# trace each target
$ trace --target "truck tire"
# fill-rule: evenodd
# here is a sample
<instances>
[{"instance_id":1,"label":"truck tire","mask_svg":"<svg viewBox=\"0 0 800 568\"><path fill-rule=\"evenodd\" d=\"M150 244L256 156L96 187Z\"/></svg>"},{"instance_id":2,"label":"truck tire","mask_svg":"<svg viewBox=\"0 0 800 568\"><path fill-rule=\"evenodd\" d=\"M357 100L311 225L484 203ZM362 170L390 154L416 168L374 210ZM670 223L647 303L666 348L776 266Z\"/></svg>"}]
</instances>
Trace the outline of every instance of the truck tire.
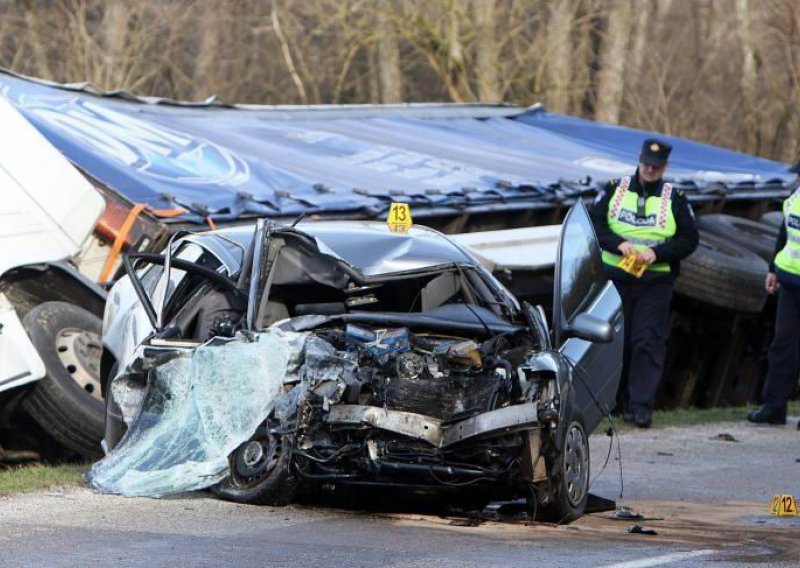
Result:
<instances>
[{"instance_id":1,"label":"truck tire","mask_svg":"<svg viewBox=\"0 0 800 568\"><path fill-rule=\"evenodd\" d=\"M23 325L46 367L46 376L34 384L22 402L22 406L31 417L54 438L66 447L86 457L94 458L102 455L100 445L104 432L105 406L102 399L99 375L100 358L102 350L100 319L84 309L65 302L45 302L33 308L24 318Z\"/></svg>"},{"instance_id":2,"label":"truck tire","mask_svg":"<svg viewBox=\"0 0 800 568\"><path fill-rule=\"evenodd\" d=\"M784 216L782 211L770 211L761 216L760 221L762 223L773 227L778 228L784 223Z\"/></svg>"},{"instance_id":3,"label":"truck tire","mask_svg":"<svg viewBox=\"0 0 800 568\"><path fill-rule=\"evenodd\" d=\"M724 239L730 243L744 248L755 253L769 263L774 255L775 247L778 236L778 228L767 224L725 214L711 214L698 217L697 223L698 228Z\"/></svg>"},{"instance_id":4,"label":"truck tire","mask_svg":"<svg viewBox=\"0 0 800 568\"><path fill-rule=\"evenodd\" d=\"M757 313L762 310L767 298L764 283L768 268L767 262L754 253L715 235L700 230L700 242L696 251L681 262L681 271L675 283L675 292L684 296L720 307L742 312Z\"/></svg>"}]
</instances>

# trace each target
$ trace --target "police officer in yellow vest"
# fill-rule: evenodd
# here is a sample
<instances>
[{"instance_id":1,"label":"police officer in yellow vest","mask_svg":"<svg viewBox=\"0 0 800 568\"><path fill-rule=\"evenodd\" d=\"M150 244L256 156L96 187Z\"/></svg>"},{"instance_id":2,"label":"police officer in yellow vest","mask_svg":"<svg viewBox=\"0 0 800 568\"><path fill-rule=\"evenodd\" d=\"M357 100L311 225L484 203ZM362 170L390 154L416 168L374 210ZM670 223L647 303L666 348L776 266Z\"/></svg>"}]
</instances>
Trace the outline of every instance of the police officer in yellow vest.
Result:
<instances>
[{"instance_id":1,"label":"police officer in yellow vest","mask_svg":"<svg viewBox=\"0 0 800 568\"><path fill-rule=\"evenodd\" d=\"M694 251L698 243L698 235L692 211L684 194L663 180L672 146L659 139L646 139L639 157L639 166L634 175L609 183L597 198L591 212L607 273L617 287L623 300L625 335L625 351L621 389L619 398L624 420L646 429L652 422L652 413L665 359L670 307L674 280L679 270L679 262ZM648 267L639 278L617 266L625 255L634 255Z\"/></svg>"},{"instance_id":2,"label":"police officer in yellow vest","mask_svg":"<svg viewBox=\"0 0 800 568\"><path fill-rule=\"evenodd\" d=\"M750 422L782 425L786 423L787 403L798 380L798 359L800 348L800 186L783 203L784 222L781 226L776 246L774 259L770 266L765 285L767 292L771 294L778 292L778 296L774 337L768 353L768 368L766 380L762 393L763 407L751 412L747 417ZM800 177L800 161L789 170Z\"/></svg>"}]
</instances>

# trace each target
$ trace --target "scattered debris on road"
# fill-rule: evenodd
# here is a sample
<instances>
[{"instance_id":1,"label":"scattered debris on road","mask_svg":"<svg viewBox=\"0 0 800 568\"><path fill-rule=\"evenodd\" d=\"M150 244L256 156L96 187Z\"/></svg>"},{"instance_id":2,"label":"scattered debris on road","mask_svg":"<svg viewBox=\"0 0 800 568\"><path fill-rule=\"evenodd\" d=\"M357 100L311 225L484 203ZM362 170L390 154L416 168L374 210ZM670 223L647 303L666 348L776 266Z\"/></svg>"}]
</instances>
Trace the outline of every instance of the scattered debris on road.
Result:
<instances>
[{"instance_id":1,"label":"scattered debris on road","mask_svg":"<svg viewBox=\"0 0 800 568\"><path fill-rule=\"evenodd\" d=\"M612 513L608 518L616 520L643 520L644 516L639 513L634 511L626 506L620 506L617 510Z\"/></svg>"},{"instance_id":2,"label":"scattered debris on road","mask_svg":"<svg viewBox=\"0 0 800 568\"><path fill-rule=\"evenodd\" d=\"M728 433L720 433L715 437L711 439L718 441L734 442L738 442L738 441L732 434Z\"/></svg>"},{"instance_id":3,"label":"scattered debris on road","mask_svg":"<svg viewBox=\"0 0 800 568\"><path fill-rule=\"evenodd\" d=\"M627 532L631 534L639 534L651 536L655 536L659 533L653 529L647 529L640 525L635 525L630 527Z\"/></svg>"}]
</instances>

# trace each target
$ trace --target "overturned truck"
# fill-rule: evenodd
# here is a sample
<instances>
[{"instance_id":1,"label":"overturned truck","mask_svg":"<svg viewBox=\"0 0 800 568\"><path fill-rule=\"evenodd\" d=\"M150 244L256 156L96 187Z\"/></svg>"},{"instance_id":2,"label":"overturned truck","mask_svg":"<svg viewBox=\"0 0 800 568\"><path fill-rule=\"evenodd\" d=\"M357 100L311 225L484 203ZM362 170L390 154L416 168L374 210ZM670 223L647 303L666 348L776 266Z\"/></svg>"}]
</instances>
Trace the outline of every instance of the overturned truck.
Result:
<instances>
[{"instance_id":1,"label":"overturned truck","mask_svg":"<svg viewBox=\"0 0 800 568\"><path fill-rule=\"evenodd\" d=\"M552 303L553 267L560 223L574 202L588 202L608 179L631 174L641 140L651 133L552 114L540 106L420 104L400 105L306 106L227 105L214 100L197 104L100 90L86 83L63 85L22 77L0 70L0 96L81 172L107 202L90 238L54 256L106 285L124 273L120 252L151 253L162 251L176 233L252 223L255 217L290 223L300 215L319 220L382 219L393 201L410 203L415 221L458 237L516 297L547 307ZM772 308L761 287L766 267L763 251L772 234L756 221L788 195L794 179L785 165L674 137L666 137L675 147L668 173L673 186L685 192L701 223L701 248L685 264L676 288L668 367L659 401L666 406L742 404L757 397ZM96 454L103 424L103 393L96 386L115 364L108 357L97 363L97 322L105 292L50 263L46 272L13 266L14 279L0 283L21 298L37 285L42 292L33 303L14 300L7 313L22 322L37 304L56 299L93 314L76 328L89 333L66 335L68 352L58 351L50 361L61 366L79 390L71 387L63 419L48 421L49 428L74 451L87 455ZM10 409L33 405L26 393L45 389L28 382L0 395L6 418L0 435L25 432ZM51 202L70 223L74 209ZM736 216L714 222L716 214ZM7 128L8 145L17 141Z\"/></svg>"}]
</instances>

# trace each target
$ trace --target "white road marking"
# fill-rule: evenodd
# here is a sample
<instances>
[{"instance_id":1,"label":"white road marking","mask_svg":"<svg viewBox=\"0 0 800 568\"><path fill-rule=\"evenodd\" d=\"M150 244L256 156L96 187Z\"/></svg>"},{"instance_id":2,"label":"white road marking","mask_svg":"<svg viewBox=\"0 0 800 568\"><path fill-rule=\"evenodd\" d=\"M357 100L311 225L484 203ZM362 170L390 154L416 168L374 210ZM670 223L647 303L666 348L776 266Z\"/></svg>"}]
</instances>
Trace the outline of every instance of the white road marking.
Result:
<instances>
[{"instance_id":1,"label":"white road marking","mask_svg":"<svg viewBox=\"0 0 800 568\"><path fill-rule=\"evenodd\" d=\"M658 556L608 565L602 568L645 568L673 563L683 561L689 559L712 554L716 552L716 550L706 549L682 552Z\"/></svg>"}]
</instances>

